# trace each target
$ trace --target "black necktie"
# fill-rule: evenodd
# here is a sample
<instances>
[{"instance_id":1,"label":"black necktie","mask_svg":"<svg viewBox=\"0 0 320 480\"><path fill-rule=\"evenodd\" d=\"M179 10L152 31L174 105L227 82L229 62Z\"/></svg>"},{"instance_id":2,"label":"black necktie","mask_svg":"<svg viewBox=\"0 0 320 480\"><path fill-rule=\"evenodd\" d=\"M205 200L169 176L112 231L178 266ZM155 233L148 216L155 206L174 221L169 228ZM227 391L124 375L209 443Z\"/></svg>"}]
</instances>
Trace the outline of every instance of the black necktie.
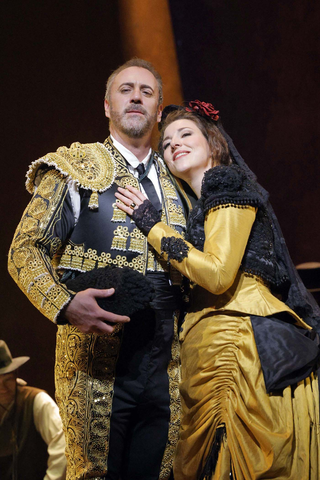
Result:
<instances>
[{"instance_id":1,"label":"black necktie","mask_svg":"<svg viewBox=\"0 0 320 480\"><path fill-rule=\"evenodd\" d=\"M140 177L144 174L145 170L144 164L140 163L136 169L137 169L139 176L139 181L143 187L150 201L158 211L162 211L162 206L157 194L154 186L151 180L146 176L140 180Z\"/></svg>"}]
</instances>

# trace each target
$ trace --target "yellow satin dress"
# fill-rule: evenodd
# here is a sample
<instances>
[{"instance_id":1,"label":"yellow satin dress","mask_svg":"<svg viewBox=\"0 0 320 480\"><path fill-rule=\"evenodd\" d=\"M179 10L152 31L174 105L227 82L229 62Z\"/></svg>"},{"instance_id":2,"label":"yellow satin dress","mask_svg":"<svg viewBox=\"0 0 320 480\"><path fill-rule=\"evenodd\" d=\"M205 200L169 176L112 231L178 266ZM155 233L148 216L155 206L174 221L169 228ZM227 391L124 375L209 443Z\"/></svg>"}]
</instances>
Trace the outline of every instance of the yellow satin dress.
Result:
<instances>
[{"instance_id":1,"label":"yellow satin dress","mask_svg":"<svg viewBox=\"0 0 320 480\"><path fill-rule=\"evenodd\" d=\"M217 208L210 210L205 219L205 241L203 253L189 244L188 256L181 261L171 260L172 265L196 284L192 292L190 307L181 331L181 385L182 415L180 435L174 465L174 480L197 480L200 476L214 441L217 428L225 425L226 433L222 441L214 474L212 480L230 480L230 471L234 480L276 479L281 480L320 480L320 443L318 379L314 373L293 387L288 386L280 394L267 394L249 315L266 316L286 311L294 317L296 325L310 329L288 306L272 295L268 287L260 278L249 275L239 270L257 210L252 207L240 208L230 205L229 208ZM161 252L161 238L180 236L164 223L158 223L149 232L148 241L166 260L168 254Z\"/></svg>"}]
</instances>

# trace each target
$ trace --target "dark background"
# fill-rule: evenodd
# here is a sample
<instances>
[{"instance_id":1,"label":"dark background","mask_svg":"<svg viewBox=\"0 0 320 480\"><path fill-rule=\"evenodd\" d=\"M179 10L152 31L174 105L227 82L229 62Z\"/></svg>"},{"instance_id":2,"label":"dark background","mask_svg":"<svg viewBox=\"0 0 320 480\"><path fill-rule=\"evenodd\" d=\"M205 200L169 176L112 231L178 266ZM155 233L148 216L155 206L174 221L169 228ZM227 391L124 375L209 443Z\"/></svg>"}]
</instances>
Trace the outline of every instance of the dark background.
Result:
<instances>
[{"instance_id":1,"label":"dark background","mask_svg":"<svg viewBox=\"0 0 320 480\"><path fill-rule=\"evenodd\" d=\"M319 261L319 190L320 167L318 159L320 122L319 117L319 41L320 3L312 0L290 0L279 2L248 0L244 2L232 0L171 0L170 4L185 100L198 99L213 103L220 111L224 125L238 149L268 191L282 227L294 262ZM2 69L1 84L2 142L1 181L1 309L0 337L7 341L13 356L28 355L32 358L21 370L20 375L32 385L45 388L53 395L53 370L56 327L40 315L19 290L7 273L7 254L14 231L30 196L24 189L25 173L31 161L56 148L77 141L83 142L102 141L107 135L107 123L102 110L105 82L111 71L124 61L121 42L117 1L94 0L44 1L1 0Z\"/></svg>"}]
</instances>

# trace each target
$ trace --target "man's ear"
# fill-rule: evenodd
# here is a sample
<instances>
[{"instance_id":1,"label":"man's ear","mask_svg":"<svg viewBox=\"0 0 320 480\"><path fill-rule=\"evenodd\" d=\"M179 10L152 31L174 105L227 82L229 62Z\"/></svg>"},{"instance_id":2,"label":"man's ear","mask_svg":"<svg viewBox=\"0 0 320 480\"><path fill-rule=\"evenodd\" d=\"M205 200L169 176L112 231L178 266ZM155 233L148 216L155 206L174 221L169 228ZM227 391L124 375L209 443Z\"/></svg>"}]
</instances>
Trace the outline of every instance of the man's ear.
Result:
<instances>
[{"instance_id":1,"label":"man's ear","mask_svg":"<svg viewBox=\"0 0 320 480\"><path fill-rule=\"evenodd\" d=\"M159 123L161 120L163 108L163 107L162 103L161 105L159 105L157 113L157 122Z\"/></svg>"},{"instance_id":2,"label":"man's ear","mask_svg":"<svg viewBox=\"0 0 320 480\"><path fill-rule=\"evenodd\" d=\"M104 104L105 116L108 118L110 118L110 105L108 101L109 100L104 100Z\"/></svg>"}]
</instances>

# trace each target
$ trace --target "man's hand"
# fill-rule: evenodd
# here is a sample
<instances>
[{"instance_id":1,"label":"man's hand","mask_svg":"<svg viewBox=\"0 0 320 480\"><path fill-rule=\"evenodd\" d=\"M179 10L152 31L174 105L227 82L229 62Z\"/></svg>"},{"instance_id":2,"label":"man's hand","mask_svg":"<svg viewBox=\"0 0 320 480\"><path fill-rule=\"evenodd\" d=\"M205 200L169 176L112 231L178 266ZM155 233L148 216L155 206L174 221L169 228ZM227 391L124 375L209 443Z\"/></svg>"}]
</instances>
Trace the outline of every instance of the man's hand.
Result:
<instances>
[{"instance_id":1,"label":"man's hand","mask_svg":"<svg viewBox=\"0 0 320 480\"><path fill-rule=\"evenodd\" d=\"M101 290L99 289L88 288L88 289L78 292L72 300L67 306L63 313L63 317L67 319L69 323L77 327L81 332L86 334L90 333L105 334L113 333L115 326L106 324L105 322L118 323L125 323L130 321L130 318L126 316L122 316L106 311L99 307L96 298L104 298L113 295L115 291L114 288Z\"/></svg>"}]
</instances>

